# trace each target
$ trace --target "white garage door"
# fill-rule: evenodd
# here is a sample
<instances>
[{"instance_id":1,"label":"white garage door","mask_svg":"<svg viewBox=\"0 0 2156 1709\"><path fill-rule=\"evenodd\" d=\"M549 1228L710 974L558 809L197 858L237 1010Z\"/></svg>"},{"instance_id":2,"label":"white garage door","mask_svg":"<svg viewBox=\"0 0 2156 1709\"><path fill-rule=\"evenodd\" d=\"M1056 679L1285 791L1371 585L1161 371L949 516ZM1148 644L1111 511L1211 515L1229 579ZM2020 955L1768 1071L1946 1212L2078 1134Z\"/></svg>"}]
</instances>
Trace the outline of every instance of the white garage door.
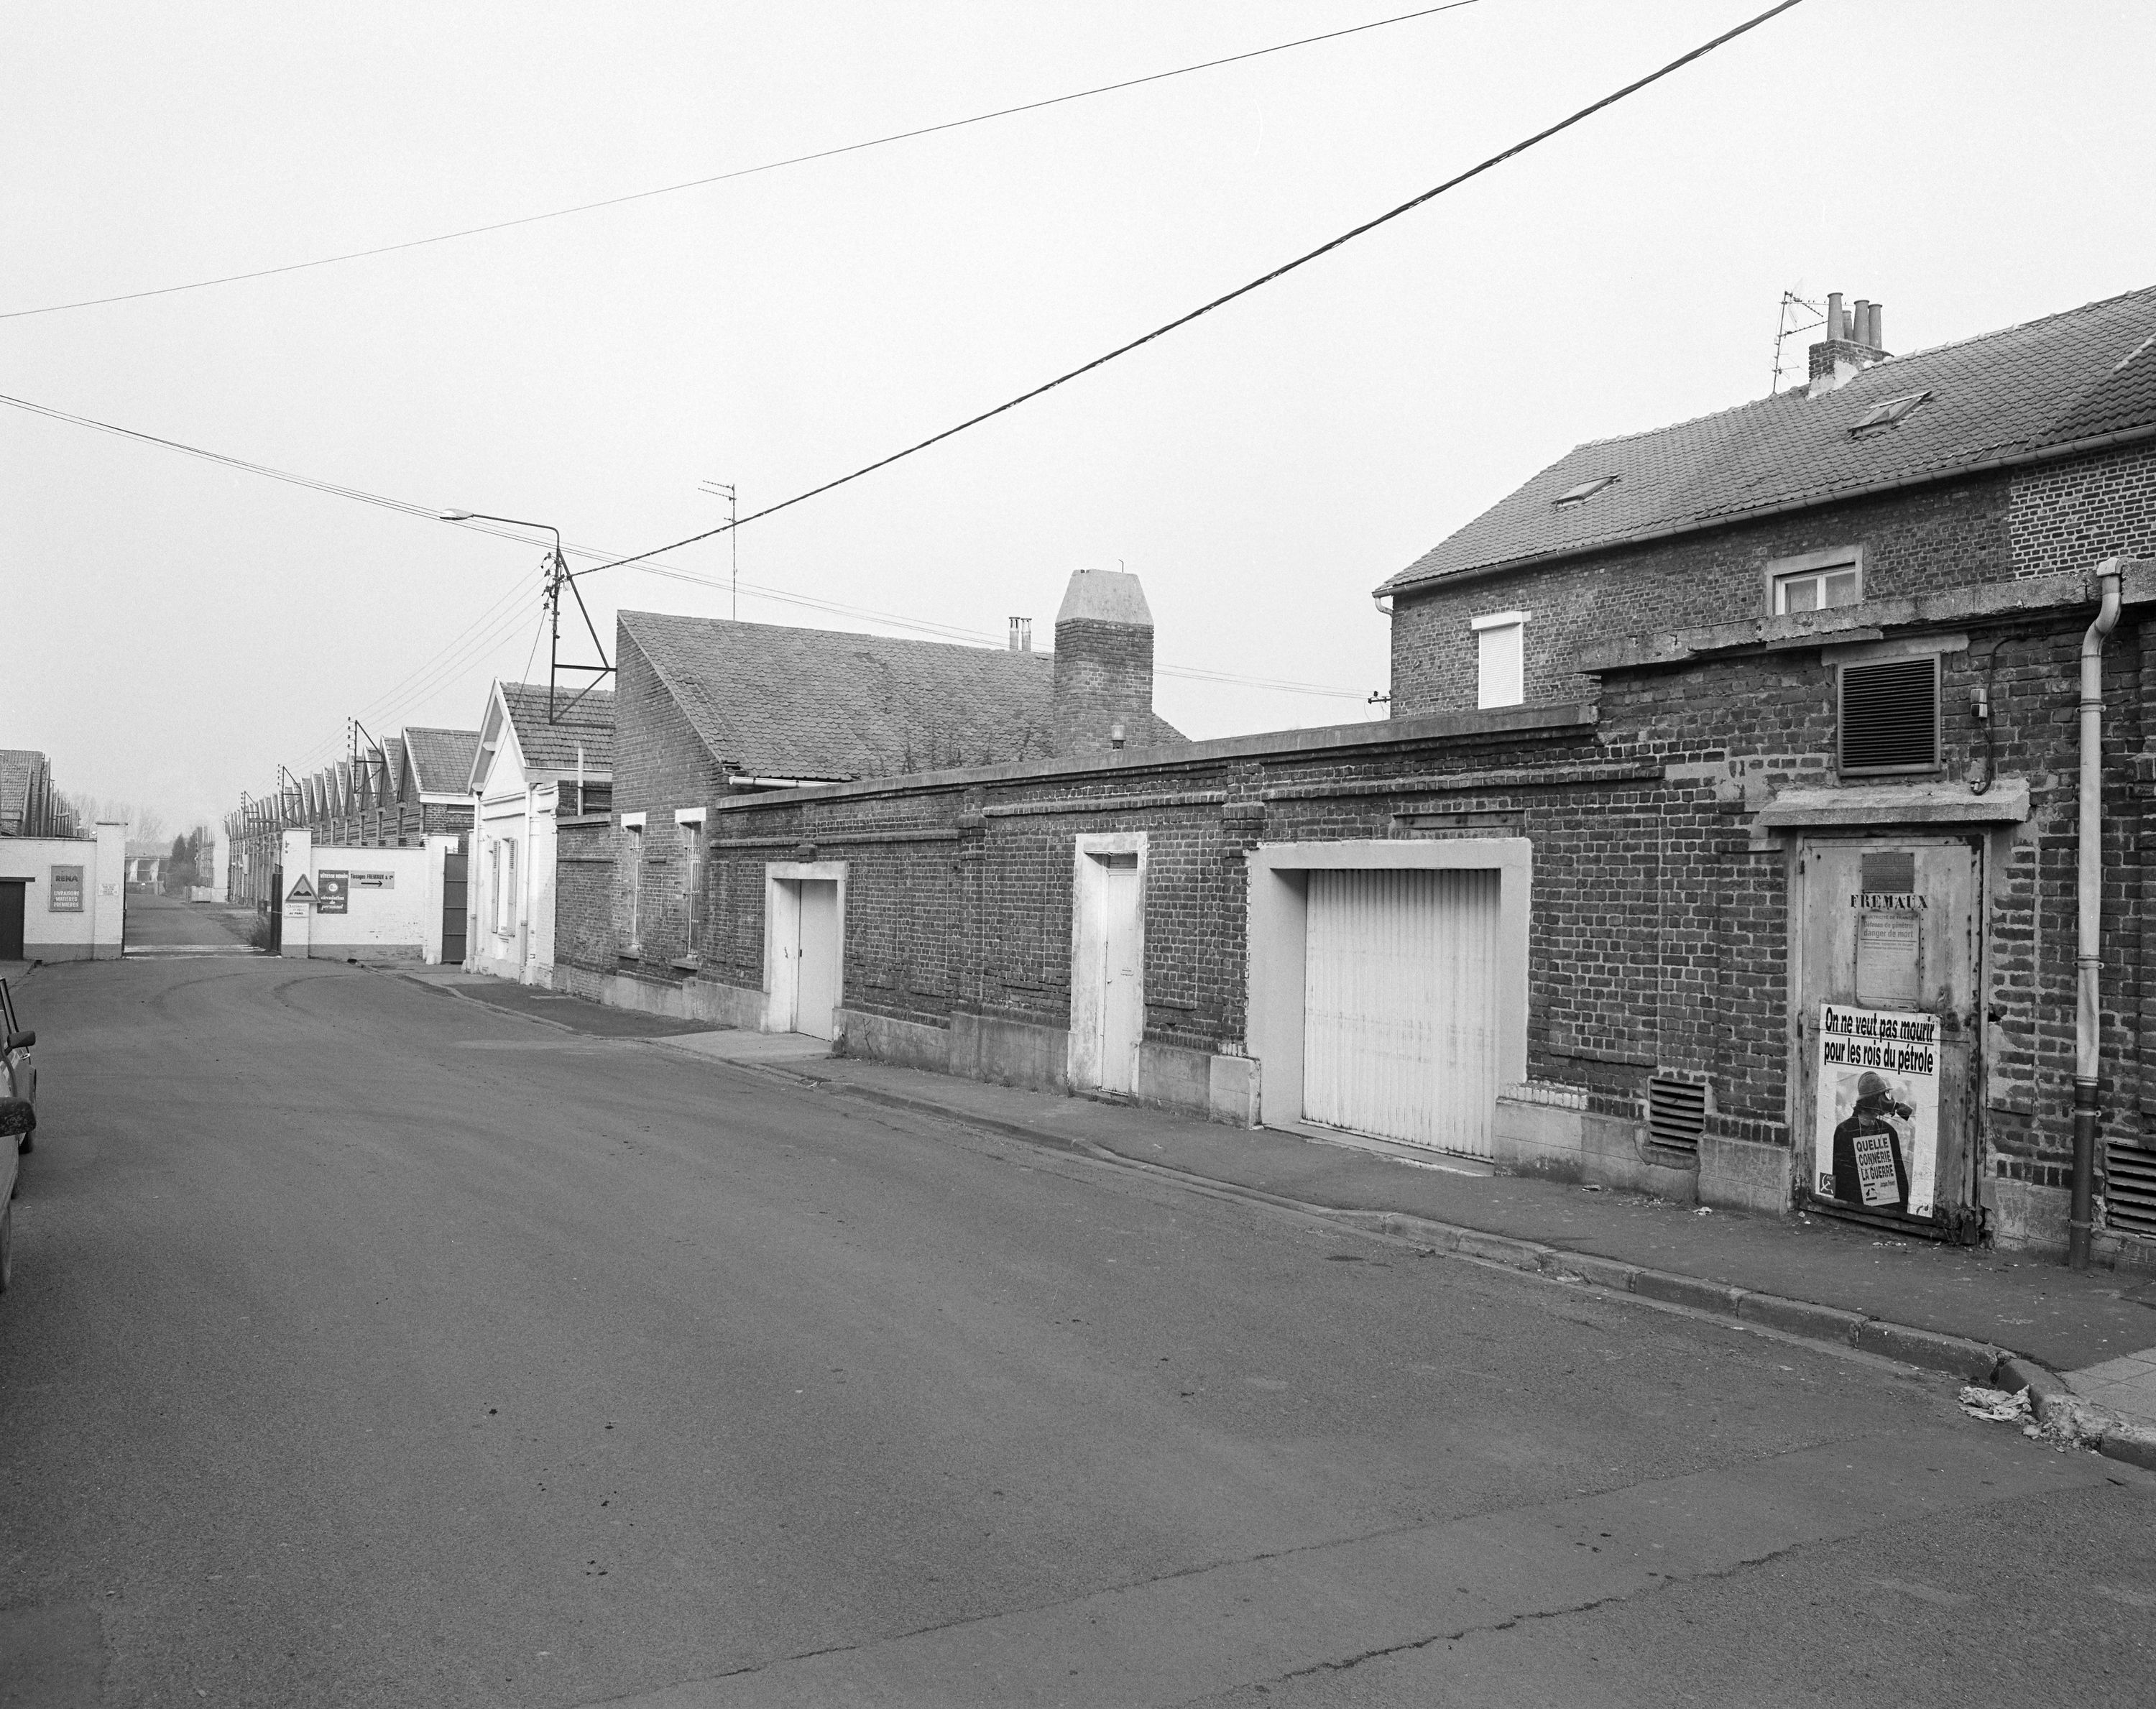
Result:
<instances>
[{"instance_id":1,"label":"white garage door","mask_svg":"<svg viewBox=\"0 0 2156 1709\"><path fill-rule=\"evenodd\" d=\"M1480 1157L1492 1156L1491 1126L1497 1083L1496 983L1500 878L1496 870L1313 870L1308 880L1305 1011L1305 1119L1394 1141Z\"/></svg>"}]
</instances>

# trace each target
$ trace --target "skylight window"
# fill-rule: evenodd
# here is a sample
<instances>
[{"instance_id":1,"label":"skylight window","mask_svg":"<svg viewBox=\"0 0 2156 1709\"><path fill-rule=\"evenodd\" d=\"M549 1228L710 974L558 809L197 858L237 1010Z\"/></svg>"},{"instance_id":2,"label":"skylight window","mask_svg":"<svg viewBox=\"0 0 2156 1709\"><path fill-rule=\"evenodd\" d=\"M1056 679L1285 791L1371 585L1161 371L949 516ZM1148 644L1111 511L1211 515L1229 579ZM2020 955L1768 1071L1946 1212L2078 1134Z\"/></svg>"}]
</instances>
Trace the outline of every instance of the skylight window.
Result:
<instances>
[{"instance_id":1,"label":"skylight window","mask_svg":"<svg viewBox=\"0 0 2156 1709\"><path fill-rule=\"evenodd\" d=\"M1928 390L1888 399L1873 407L1851 427L1851 433L1861 433L1866 429L1897 425L1920 405L1930 398L1932 393Z\"/></svg>"},{"instance_id":2,"label":"skylight window","mask_svg":"<svg viewBox=\"0 0 2156 1709\"><path fill-rule=\"evenodd\" d=\"M1554 502L1557 508L1563 509L1580 505L1618 481L1620 478L1617 475L1606 475L1579 483L1558 495Z\"/></svg>"}]
</instances>

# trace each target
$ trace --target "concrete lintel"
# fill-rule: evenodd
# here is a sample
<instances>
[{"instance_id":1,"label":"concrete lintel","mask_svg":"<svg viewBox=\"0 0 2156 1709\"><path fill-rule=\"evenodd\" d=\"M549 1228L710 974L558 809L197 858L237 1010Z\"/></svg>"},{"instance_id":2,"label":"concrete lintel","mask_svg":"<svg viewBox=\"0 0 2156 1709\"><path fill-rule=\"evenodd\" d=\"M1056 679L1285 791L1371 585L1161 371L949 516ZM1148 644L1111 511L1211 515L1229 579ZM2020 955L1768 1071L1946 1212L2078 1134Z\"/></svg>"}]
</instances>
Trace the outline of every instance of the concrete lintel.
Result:
<instances>
[{"instance_id":1,"label":"concrete lintel","mask_svg":"<svg viewBox=\"0 0 2156 1709\"><path fill-rule=\"evenodd\" d=\"M1768 829L1786 829L1928 824L2000 824L2023 822L2030 814L2030 791L2025 778L2004 778L1984 795L1971 794L1967 786L1939 783L1787 790L1759 812L1758 824Z\"/></svg>"},{"instance_id":2,"label":"concrete lintel","mask_svg":"<svg viewBox=\"0 0 2156 1709\"><path fill-rule=\"evenodd\" d=\"M1590 673L1666 665L1757 647L1771 650L1876 640L1896 629L1953 625L2015 613L2068 608L2092 603L2099 597L2092 567L1951 589L1911 598L1873 599L1825 610L1624 636L1589 644L1575 654L1575 668ZM2128 603L2156 600L2156 561L2127 561L2121 586Z\"/></svg>"}]
</instances>

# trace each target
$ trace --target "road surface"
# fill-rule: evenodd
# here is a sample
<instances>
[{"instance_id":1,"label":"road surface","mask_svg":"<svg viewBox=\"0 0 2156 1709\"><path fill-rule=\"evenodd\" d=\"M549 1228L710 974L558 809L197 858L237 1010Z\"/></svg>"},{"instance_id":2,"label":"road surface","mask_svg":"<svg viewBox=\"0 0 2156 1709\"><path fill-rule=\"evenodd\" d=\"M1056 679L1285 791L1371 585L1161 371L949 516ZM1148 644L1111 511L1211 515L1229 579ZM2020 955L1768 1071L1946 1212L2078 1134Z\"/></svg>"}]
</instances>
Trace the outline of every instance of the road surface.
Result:
<instances>
[{"instance_id":1,"label":"road surface","mask_svg":"<svg viewBox=\"0 0 2156 1709\"><path fill-rule=\"evenodd\" d=\"M221 904L194 903L149 891L131 890L126 895L124 937L126 947L238 947L244 946L255 912L251 906L234 907Z\"/></svg>"},{"instance_id":2,"label":"road surface","mask_svg":"<svg viewBox=\"0 0 2156 1709\"><path fill-rule=\"evenodd\" d=\"M205 957L40 968L18 995L39 1036L45 1124L17 1208L16 1283L0 1310L0 1702L63 1705L1204 1705L2147 1704L2156 1689L2156 1505L2147 1475L1964 1418L1943 1380L1362 1236L1167 1181L811 1091L649 1039L579 1035L380 971L300 962Z\"/></svg>"}]
</instances>

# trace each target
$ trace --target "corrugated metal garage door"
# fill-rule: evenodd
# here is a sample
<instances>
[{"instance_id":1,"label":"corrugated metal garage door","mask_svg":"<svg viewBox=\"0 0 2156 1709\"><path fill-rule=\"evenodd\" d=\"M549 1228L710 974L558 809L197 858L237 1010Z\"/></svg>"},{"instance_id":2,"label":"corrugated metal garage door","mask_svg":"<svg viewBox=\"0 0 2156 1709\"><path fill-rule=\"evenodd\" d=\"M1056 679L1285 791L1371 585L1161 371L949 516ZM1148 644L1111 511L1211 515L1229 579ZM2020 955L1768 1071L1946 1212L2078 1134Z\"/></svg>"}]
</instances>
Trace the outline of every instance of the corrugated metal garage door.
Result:
<instances>
[{"instance_id":1,"label":"corrugated metal garage door","mask_svg":"<svg viewBox=\"0 0 2156 1709\"><path fill-rule=\"evenodd\" d=\"M1491 1123L1497 1086L1496 978L1501 875L1495 870L1313 870L1308 879L1304 1079L1306 1119L1376 1137L1478 1157L1492 1156Z\"/></svg>"}]
</instances>

